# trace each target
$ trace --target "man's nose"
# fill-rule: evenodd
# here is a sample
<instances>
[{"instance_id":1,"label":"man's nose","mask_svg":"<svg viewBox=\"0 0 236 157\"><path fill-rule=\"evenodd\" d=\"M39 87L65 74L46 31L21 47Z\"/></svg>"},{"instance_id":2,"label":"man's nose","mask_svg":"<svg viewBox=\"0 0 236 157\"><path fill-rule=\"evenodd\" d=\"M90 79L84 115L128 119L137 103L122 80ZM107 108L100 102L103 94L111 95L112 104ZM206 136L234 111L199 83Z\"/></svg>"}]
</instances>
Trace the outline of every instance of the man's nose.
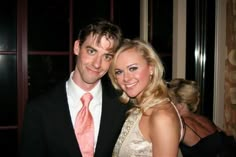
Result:
<instances>
[{"instance_id":1,"label":"man's nose","mask_svg":"<svg viewBox=\"0 0 236 157\"><path fill-rule=\"evenodd\" d=\"M100 68L101 67L102 59L100 56L98 56L94 58L93 65L95 68Z\"/></svg>"}]
</instances>

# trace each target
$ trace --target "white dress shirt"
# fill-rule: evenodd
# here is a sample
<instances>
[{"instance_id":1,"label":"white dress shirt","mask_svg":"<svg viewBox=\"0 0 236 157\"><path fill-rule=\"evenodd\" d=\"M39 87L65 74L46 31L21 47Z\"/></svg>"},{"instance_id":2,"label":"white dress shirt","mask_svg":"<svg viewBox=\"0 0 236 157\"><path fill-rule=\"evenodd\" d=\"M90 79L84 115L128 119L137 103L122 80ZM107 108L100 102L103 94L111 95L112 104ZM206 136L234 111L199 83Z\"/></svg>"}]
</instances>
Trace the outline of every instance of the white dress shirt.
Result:
<instances>
[{"instance_id":1,"label":"white dress shirt","mask_svg":"<svg viewBox=\"0 0 236 157\"><path fill-rule=\"evenodd\" d=\"M73 126L75 125L76 116L82 107L82 103L80 100L81 97L87 92L91 93L93 97L93 98L90 103L89 108L90 111L92 115L93 119L95 132L94 133L94 150L96 147L97 140L100 124L101 115L102 105L102 88L101 81L99 81L97 85L90 91L85 91L75 84L76 83L72 80L73 72L72 72L69 79L66 83L66 89L69 107L70 113L71 118Z\"/></svg>"}]
</instances>

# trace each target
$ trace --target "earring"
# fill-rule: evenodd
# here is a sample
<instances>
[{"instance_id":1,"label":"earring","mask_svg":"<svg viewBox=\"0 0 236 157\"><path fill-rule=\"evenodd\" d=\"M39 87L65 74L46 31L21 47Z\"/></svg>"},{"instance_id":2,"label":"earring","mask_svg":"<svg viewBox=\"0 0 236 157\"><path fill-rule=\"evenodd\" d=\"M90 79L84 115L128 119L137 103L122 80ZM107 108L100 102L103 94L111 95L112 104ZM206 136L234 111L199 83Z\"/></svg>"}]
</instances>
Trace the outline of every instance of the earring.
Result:
<instances>
[{"instance_id":1,"label":"earring","mask_svg":"<svg viewBox=\"0 0 236 157\"><path fill-rule=\"evenodd\" d=\"M153 77L153 72L150 72L150 77L149 75L150 79L151 81Z\"/></svg>"}]
</instances>

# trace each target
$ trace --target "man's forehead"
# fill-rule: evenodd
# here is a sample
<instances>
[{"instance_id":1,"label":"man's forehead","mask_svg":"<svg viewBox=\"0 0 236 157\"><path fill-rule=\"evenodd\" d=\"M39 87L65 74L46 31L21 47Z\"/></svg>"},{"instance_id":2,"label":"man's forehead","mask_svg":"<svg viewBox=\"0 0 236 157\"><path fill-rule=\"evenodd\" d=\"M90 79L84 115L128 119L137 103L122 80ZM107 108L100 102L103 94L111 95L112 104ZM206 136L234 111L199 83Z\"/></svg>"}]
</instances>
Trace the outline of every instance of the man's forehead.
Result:
<instances>
[{"instance_id":1,"label":"man's forehead","mask_svg":"<svg viewBox=\"0 0 236 157\"><path fill-rule=\"evenodd\" d=\"M97 34L91 34L87 37L86 42L87 42L91 44L92 45L100 47L107 50L113 49L114 44L114 40L112 38L108 38L108 36L104 35L100 36Z\"/></svg>"}]
</instances>

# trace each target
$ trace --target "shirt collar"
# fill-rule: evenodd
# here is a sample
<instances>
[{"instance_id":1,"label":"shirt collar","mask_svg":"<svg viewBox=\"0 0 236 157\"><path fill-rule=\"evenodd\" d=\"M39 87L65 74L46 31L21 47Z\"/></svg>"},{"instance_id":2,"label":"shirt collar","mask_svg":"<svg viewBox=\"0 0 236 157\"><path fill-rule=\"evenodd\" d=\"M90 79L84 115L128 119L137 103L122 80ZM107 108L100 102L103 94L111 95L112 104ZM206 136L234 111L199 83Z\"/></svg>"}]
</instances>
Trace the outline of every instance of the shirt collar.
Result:
<instances>
[{"instance_id":1,"label":"shirt collar","mask_svg":"<svg viewBox=\"0 0 236 157\"><path fill-rule=\"evenodd\" d=\"M85 91L78 86L73 80L72 77L74 72L73 71L70 75L70 77L68 81L68 88L69 96L70 94L74 102L77 102L74 104L78 104L80 102L80 98L87 92L91 93L93 96L92 102L93 101L97 102L97 100L100 100L101 102L102 93L102 89L101 80L99 80L99 81L93 89L89 91Z\"/></svg>"}]
</instances>

